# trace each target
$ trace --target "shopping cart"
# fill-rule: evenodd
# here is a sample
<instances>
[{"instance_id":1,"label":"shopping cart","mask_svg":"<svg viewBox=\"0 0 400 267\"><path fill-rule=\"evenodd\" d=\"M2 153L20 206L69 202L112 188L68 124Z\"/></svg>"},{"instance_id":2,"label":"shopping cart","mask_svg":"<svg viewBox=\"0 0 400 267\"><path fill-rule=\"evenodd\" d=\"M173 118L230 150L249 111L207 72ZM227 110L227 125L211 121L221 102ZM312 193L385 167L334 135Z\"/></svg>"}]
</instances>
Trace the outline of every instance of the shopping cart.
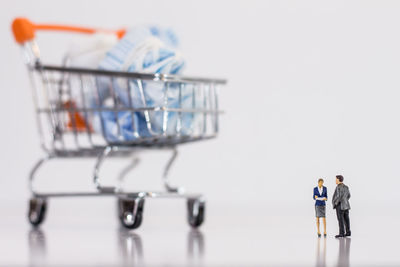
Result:
<instances>
[{"instance_id":1,"label":"shopping cart","mask_svg":"<svg viewBox=\"0 0 400 267\"><path fill-rule=\"evenodd\" d=\"M42 64L40 57L39 48L35 40L35 32L41 30L49 30L85 33L94 33L100 30L78 27L55 25L35 24L24 18L18 18L13 21L12 28L16 41L21 45L32 84L34 104L41 145L46 155L35 164L29 175L29 184L32 196L29 202L28 219L34 227L42 223L45 217L48 199L54 197L103 196L114 196L118 198L119 219L123 226L130 229L138 228L142 221L145 198L184 198L187 202L189 224L193 227L199 227L204 220L205 200L201 194L188 194L180 187L175 187L170 184L168 173L178 154L176 145L215 138L218 133L218 119L220 112L218 108L218 95L219 87L225 84L226 80L183 77L174 75L124 72L95 69L70 67L64 63L59 66ZM100 169L105 159L112 157L130 157L137 159L137 152L147 149L167 149L172 152L163 172L162 179L165 190L160 192L150 191L126 192L121 184L113 186L104 186L99 178ZM38 192L33 185L36 172L46 162L53 159L77 158L79 157L96 158L93 173L93 180L96 190L92 192L45 192ZM85 98L89 94L101 98L99 87L106 84L112 100L111 106L88 106ZM162 105L148 105L145 85L151 83L163 88L164 100ZM126 85L126 92L131 100L132 94L138 94L143 101L141 106L137 107L130 101L129 105L123 105L119 100L120 96L115 87L115 83ZM130 139L123 136L118 116L123 113L130 115L134 135ZM110 138L103 114L115 116L114 125L117 130L115 138ZM170 90L176 90L178 97L178 106L172 107L168 104L169 99L168 94ZM137 165L138 160L133 160L121 173L117 180L121 182L129 171ZM182 94L190 92L191 104L183 106ZM184 128L184 122L188 117L196 120L195 125L190 123L190 129ZM101 123L100 132L93 129L93 121L97 119ZM155 118L162 119L162 125L155 130L154 123ZM113 31L120 39L124 34L125 30ZM139 125L142 129L138 129L137 117L145 121ZM171 115L175 120L171 128ZM141 134L146 127L146 135Z\"/></svg>"}]
</instances>

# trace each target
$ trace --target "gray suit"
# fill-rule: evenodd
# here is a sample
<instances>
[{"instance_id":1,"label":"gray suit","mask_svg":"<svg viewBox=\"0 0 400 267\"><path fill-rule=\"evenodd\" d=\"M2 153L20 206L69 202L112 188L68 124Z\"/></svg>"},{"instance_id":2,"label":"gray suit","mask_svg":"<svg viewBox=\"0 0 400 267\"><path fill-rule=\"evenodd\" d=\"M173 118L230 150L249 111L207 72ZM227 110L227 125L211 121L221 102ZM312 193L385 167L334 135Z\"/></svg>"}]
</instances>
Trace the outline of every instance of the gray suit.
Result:
<instances>
[{"instance_id":1,"label":"gray suit","mask_svg":"<svg viewBox=\"0 0 400 267\"><path fill-rule=\"evenodd\" d=\"M334 209L336 209L336 212L339 225L339 235L344 236L345 234L347 235L351 235L350 226L349 212L350 208L349 200L351 196L348 186L344 185L345 184L341 183L339 184L338 184L335 190L334 194L332 198L332 204Z\"/></svg>"},{"instance_id":2,"label":"gray suit","mask_svg":"<svg viewBox=\"0 0 400 267\"><path fill-rule=\"evenodd\" d=\"M334 209L340 208L340 210L349 210L350 208L349 200L351 196L348 186L347 186L342 183L338 185L337 186L334 193L334 194L332 198L332 204ZM340 207L337 206L340 204Z\"/></svg>"}]
</instances>

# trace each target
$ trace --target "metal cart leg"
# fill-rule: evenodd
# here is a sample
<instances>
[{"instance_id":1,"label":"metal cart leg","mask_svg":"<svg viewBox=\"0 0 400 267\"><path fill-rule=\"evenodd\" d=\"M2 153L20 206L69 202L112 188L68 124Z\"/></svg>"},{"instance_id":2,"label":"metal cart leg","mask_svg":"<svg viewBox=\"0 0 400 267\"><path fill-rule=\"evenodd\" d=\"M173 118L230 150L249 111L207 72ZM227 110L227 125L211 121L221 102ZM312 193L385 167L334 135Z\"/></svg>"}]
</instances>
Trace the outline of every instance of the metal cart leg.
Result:
<instances>
[{"instance_id":1,"label":"metal cart leg","mask_svg":"<svg viewBox=\"0 0 400 267\"><path fill-rule=\"evenodd\" d=\"M118 207L119 217L121 224L125 227L129 229L136 229L141 225L143 217L143 212L145 197L145 193L138 192L140 193L127 193L126 195L118 197ZM97 190L101 193L113 194L118 195L122 189L112 186L103 186L101 185L99 176L100 168L105 158L106 158L114 151L119 149L116 147L107 146L103 151L97 158L94 170L93 180ZM136 158L129 166L122 170L119 177L119 181L121 182L127 173L131 170L137 165L138 161Z\"/></svg>"},{"instance_id":2,"label":"metal cart leg","mask_svg":"<svg viewBox=\"0 0 400 267\"><path fill-rule=\"evenodd\" d=\"M140 163L140 159L137 157L133 157L132 161L123 169L121 170L119 174L118 179L119 184L117 190L118 192L122 192L123 190L123 183L127 174L133 170Z\"/></svg>"},{"instance_id":3,"label":"metal cart leg","mask_svg":"<svg viewBox=\"0 0 400 267\"><path fill-rule=\"evenodd\" d=\"M93 181L96 187L99 192L108 193L112 193L116 192L116 187L112 186L107 186L109 187L103 186L101 185L99 175L100 168L105 158L110 155L110 154L114 149L114 147L108 146L103 150L103 151L97 158L96 163L94 168L93 177Z\"/></svg>"},{"instance_id":4,"label":"metal cart leg","mask_svg":"<svg viewBox=\"0 0 400 267\"><path fill-rule=\"evenodd\" d=\"M170 184L169 177L168 178L169 171L178 154L178 152L176 148L174 147L172 150L172 154L165 167L164 170L162 178L164 186L168 193L169 192L173 193L177 193L181 194L184 193L184 188L182 187L174 187Z\"/></svg>"},{"instance_id":5,"label":"metal cart leg","mask_svg":"<svg viewBox=\"0 0 400 267\"><path fill-rule=\"evenodd\" d=\"M174 146L172 155L164 169L163 177L164 187L166 188L167 192L172 194L181 195L186 197L187 201L187 211L188 217L187 217L189 225L195 228L199 227L204 221L205 215L205 202L204 198L200 195L195 197L191 196L185 196L184 187L174 187L170 184L168 176L170 169L178 154L177 150Z\"/></svg>"},{"instance_id":6,"label":"metal cart leg","mask_svg":"<svg viewBox=\"0 0 400 267\"><path fill-rule=\"evenodd\" d=\"M172 153L164 169L162 178L164 186L166 190L161 192L153 191L147 191L125 192L122 188L122 183L126 175L137 166L139 162L139 158L135 155L132 161L118 175L119 186L103 186L100 182L100 176L99 178L100 169L105 159L111 155L111 153L119 151L120 148L115 146L108 146L101 151L97 158L93 173L93 180L98 192L72 192L40 193L35 190L33 183L37 172L42 165L51 159L56 157L49 155L39 160L33 167L29 176L29 186L32 193L32 197L29 202L29 211L28 216L30 223L34 226L38 226L44 221L47 208L47 199L51 197L67 197L90 196L116 196L118 199L118 204L119 218L122 225L129 229L136 229L141 225L143 218L144 203L146 198L184 198L187 202L188 222L192 227L197 228L203 223L205 214L205 201L201 194L192 194L184 193L183 187L175 187L170 184L169 177L169 172L178 155L178 150L174 147L171 149Z\"/></svg>"},{"instance_id":7,"label":"metal cart leg","mask_svg":"<svg viewBox=\"0 0 400 267\"><path fill-rule=\"evenodd\" d=\"M46 156L38 160L33 167L30 172L29 177L29 183L28 181L29 188L33 196L39 194L34 190L33 183L33 182L35 178L36 173L38 170L43 164L44 163L48 161L53 158L49 155Z\"/></svg>"},{"instance_id":8,"label":"metal cart leg","mask_svg":"<svg viewBox=\"0 0 400 267\"><path fill-rule=\"evenodd\" d=\"M30 172L29 177L29 183L28 181L30 192L31 190L32 196L30 200L29 199L28 219L33 226L38 226L44 221L46 213L47 207L47 199L44 197L40 197L38 192L35 191L33 184L35 177L36 173L41 166L46 162L52 158L49 154L37 161L37 163L33 167Z\"/></svg>"}]
</instances>

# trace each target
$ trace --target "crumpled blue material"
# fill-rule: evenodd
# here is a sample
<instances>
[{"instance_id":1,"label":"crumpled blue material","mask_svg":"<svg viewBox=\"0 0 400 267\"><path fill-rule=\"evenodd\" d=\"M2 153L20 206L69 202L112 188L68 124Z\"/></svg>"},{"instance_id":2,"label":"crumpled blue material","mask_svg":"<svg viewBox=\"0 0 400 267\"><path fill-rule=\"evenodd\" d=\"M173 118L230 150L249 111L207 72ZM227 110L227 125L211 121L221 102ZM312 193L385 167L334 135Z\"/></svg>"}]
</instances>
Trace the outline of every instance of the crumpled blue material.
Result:
<instances>
[{"instance_id":1,"label":"crumpled blue material","mask_svg":"<svg viewBox=\"0 0 400 267\"><path fill-rule=\"evenodd\" d=\"M178 38L171 30L153 26L142 26L128 30L125 35L105 56L99 65L99 69L119 71L147 73L180 74L185 64L183 57L178 51ZM182 87L177 83L169 83L168 90L165 83L158 81L139 81L135 79L100 77L96 81L97 85L98 97L92 100L92 106L96 108L131 108L160 107L165 105L169 108L192 108L193 102L193 89ZM132 141L140 137L159 136L165 129L165 134L169 136L174 135L178 132L182 135L190 134L192 130L194 113L186 113L155 111L135 111L101 111L94 114L98 117L94 121L94 130L102 132L107 141L111 142Z\"/></svg>"}]
</instances>

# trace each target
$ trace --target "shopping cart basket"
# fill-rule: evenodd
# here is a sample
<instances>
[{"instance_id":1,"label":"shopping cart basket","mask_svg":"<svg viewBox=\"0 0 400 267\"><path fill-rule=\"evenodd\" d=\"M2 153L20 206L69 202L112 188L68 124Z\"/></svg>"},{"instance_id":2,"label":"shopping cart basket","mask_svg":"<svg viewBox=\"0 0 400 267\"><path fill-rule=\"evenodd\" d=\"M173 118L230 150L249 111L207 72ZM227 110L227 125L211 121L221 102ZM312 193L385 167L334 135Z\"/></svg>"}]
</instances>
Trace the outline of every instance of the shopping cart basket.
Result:
<instances>
[{"instance_id":1,"label":"shopping cart basket","mask_svg":"<svg viewBox=\"0 0 400 267\"><path fill-rule=\"evenodd\" d=\"M167 198L178 197L186 199L188 211L188 222L193 227L199 227L204 220L205 200L201 194L188 194L180 187L174 187L169 183L168 175L170 168L177 156L177 145L185 143L204 140L216 137L218 132L218 119L220 112L218 108L218 89L227 81L216 79L192 78L173 75L125 72L73 67L63 64L57 66L43 64L40 58L39 47L35 41L35 32L41 30L49 30L85 33L94 33L100 30L89 28L41 24L35 24L24 18L16 18L12 25L14 36L23 49L26 63L33 88L33 98L41 145L46 155L35 164L29 175L29 184L32 195L29 204L28 218L31 224L36 226L42 223L45 217L48 199L53 197L100 196L114 196L118 198L119 218L123 226L132 229L139 227L142 221L145 198ZM100 182L99 171L105 159L111 157L135 157L137 152L145 149L167 149L172 152L161 177L166 191L159 192L151 191L127 192L120 186L105 186ZM97 191L84 193L78 192L64 192L50 193L38 192L33 185L36 171L47 161L58 158L74 158L77 157L96 158L93 173L93 180ZM163 94L163 104L151 105L147 102L149 84L156 85ZM88 94L97 99L101 98L100 87L106 88L112 101L106 106L99 105L95 106L87 104ZM115 84L123 84L129 99L134 95L143 101L139 106L131 101L127 104L121 102L120 88L116 88ZM122 123L129 123L133 133L128 137L124 136ZM121 172L120 181L136 165L137 161L134 161ZM168 94L174 90L177 100L174 106L170 106ZM113 31L120 39L124 34L125 30ZM110 115L113 123L113 133L110 137ZM128 116L130 120L121 121L119 115ZM98 122L99 130L94 129L94 121Z\"/></svg>"}]
</instances>

